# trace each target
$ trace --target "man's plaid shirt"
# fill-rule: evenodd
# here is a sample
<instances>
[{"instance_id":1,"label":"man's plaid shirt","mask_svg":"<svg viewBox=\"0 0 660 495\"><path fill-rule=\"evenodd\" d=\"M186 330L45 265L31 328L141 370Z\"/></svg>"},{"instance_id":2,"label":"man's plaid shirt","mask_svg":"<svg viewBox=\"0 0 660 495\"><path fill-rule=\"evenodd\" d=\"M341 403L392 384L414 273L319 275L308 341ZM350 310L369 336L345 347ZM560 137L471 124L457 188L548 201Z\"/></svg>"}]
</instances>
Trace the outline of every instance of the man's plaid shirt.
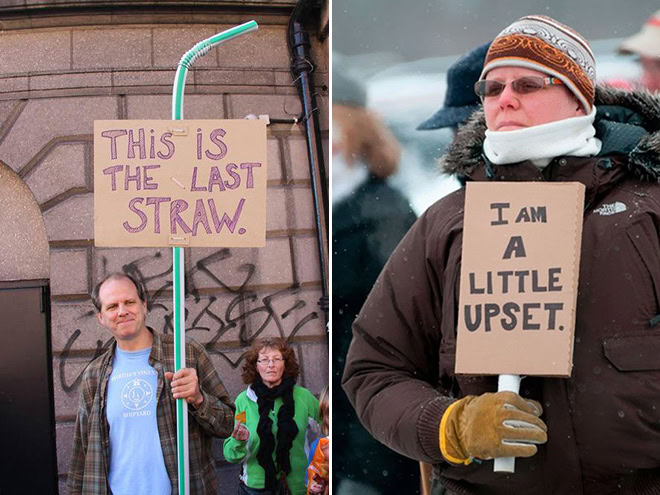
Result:
<instances>
[{"instance_id":1,"label":"man's plaid shirt","mask_svg":"<svg viewBox=\"0 0 660 495\"><path fill-rule=\"evenodd\" d=\"M109 350L89 364L84 373L81 384L79 409L76 421L72 459L67 483L70 495L79 494L92 495L109 493L108 479L109 463L109 428L106 418L106 396L116 345L114 341ZM202 395L204 399L198 410L189 405L189 440L190 494L217 494L215 468L211 450L212 436L226 438L233 432L235 407L203 347L193 340L186 340L186 366L196 370ZM157 423L165 465L172 484L172 495L178 495L178 480L176 438L176 407L169 382L164 379L164 371L174 372L174 335L162 335L152 331L154 337L149 362L158 374L157 402Z\"/></svg>"}]
</instances>

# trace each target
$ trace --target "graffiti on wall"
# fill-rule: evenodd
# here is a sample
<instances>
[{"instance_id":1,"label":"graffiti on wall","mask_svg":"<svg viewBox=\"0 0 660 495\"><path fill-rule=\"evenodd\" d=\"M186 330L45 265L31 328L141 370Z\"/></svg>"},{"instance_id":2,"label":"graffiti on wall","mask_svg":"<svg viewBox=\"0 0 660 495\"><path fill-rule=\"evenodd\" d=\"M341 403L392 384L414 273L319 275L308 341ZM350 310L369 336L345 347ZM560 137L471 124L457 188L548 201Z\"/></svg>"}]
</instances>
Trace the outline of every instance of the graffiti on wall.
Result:
<instances>
[{"instance_id":1,"label":"graffiti on wall","mask_svg":"<svg viewBox=\"0 0 660 495\"><path fill-rule=\"evenodd\" d=\"M295 282L283 289L273 291L261 296L249 288L257 269L255 265L250 263L228 266L232 256L231 250L224 248L200 260L185 272L185 297L195 304L187 304L185 309L186 333L201 332L205 333L204 344L208 352L219 356L235 369L240 365L245 353L234 359L215 346L231 330L238 329L238 338L241 348L248 347L268 328L274 325L280 337L291 341L304 326L320 317L316 311L310 310L305 313L306 302L297 297L301 287ZM146 289L147 309L152 314L162 315L158 329L163 333L173 332L173 312L170 305L166 304L164 295L172 290L171 267L161 273L149 276L144 273L149 264L161 258L161 253L157 252L151 255L139 258L123 266L121 270L137 279ZM82 378L83 370L74 376L67 376L69 358L82 332L80 328L76 328L65 344L59 363L59 372L62 389L68 393L77 388ZM219 308L218 298L212 294L205 299L195 281L203 277L229 294L229 301L225 308ZM241 273L243 277L238 287L230 285L220 274L221 270L227 273ZM105 341L97 340L91 361L103 353L113 341L111 337ZM96 313L92 309L77 318L86 325L96 325ZM300 311L304 315L294 323L285 320ZM107 261L103 258L105 274Z\"/></svg>"}]
</instances>

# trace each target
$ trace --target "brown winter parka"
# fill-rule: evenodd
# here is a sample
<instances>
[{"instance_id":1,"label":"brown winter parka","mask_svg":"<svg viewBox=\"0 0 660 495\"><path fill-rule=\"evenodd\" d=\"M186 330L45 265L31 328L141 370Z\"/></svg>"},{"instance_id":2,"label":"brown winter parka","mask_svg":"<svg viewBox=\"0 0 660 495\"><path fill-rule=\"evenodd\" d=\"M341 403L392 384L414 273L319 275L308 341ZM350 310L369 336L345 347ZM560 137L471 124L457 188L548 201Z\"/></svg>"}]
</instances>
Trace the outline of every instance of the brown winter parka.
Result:
<instances>
[{"instance_id":1,"label":"brown winter parka","mask_svg":"<svg viewBox=\"0 0 660 495\"><path fill-rule=\"evenodd\" d=\"M448 406L463 395L497 391L497 378L454 375L458 300L465 188L440 199L423 214L400 243L383 270L353 326L353 336L342 384L363 423L373 436L400 453L434 465L434 476L453 494L660 494L660 98L646 93L626 93L598 87L596 97L597 115L595 127L604 147L597 157L556 157L542 172L530 162L499 166L491 164L483 157L482 146L486 129L483 113L478 111L461 130L442 162L443 168L467 181L580 181L586 189L573 367L570 378L523 378L520 394L542 402L549 439L532 458L517 458L515 474L494 473L491 460L459 467L443 460L438 440L440 419Z\"/></svg>"}]
</instances>

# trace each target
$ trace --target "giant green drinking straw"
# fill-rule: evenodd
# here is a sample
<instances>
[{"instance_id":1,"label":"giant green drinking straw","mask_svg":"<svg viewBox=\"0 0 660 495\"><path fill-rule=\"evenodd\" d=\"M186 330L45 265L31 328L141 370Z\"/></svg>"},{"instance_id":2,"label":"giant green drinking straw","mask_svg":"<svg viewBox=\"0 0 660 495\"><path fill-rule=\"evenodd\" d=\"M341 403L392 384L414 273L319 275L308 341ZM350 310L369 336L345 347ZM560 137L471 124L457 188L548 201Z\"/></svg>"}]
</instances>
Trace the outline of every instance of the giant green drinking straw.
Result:
<instances>
[{"instance_id":1,"label":"giant green drinking straw","mask_svg":"<svg viewBox=\"0 0 660 495\"><path fill-rule=\"evenodd\" d=\"M178 65L173 88L172 111L172 120L183 120L183 98L186 78L188 70L198 58L206 54L212 48L219 44L241 35L258 29L256 21L250 21L226 30L198 43L183 55ZM173 247L173 294L175 354L175 371L185 367L185 328L184 291L184 250L179 247ZM176 399L177 431L178 489L179 495L189 495L189 482L188 427L187 404L184 399Z\"/></svg>"}]
</instances>

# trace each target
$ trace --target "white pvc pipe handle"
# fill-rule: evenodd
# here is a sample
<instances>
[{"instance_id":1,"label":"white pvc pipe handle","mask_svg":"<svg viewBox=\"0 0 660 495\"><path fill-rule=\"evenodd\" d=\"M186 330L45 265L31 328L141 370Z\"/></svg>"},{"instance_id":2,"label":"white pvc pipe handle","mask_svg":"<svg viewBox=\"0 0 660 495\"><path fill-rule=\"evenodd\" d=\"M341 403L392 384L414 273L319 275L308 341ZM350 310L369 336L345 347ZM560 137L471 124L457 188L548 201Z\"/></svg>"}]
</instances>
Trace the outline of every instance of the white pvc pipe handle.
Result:
<instances>
[{"instance_id":1,"label":"white pvc pipe handle","mask_svg":"<svg viewBox=\"0 0 660 495\"><path fill-rule=\"evenodd\" d=\"M503 375L499 375L498 384L498 392L503 391L510 391L515 393L519 393L521 379L520 375L509 375L505 374ZM494 459L494 472L506 472L511 473L515 472L515 457L502 457Z\"/></svg>"}]
</instances>

